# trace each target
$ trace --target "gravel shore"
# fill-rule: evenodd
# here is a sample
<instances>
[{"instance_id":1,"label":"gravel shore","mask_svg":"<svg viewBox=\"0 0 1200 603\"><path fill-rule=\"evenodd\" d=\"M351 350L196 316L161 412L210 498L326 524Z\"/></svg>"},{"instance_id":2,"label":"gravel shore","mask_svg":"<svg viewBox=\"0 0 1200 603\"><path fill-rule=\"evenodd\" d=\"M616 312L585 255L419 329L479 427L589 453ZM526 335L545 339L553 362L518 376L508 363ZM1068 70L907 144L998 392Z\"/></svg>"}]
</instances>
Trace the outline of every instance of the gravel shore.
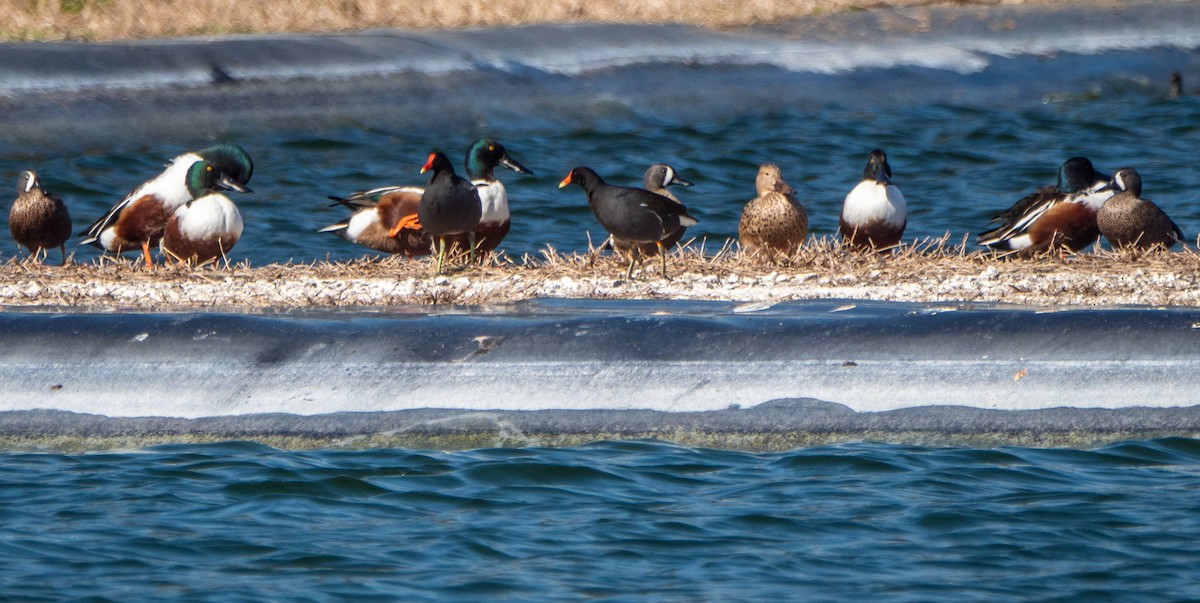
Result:
<instances>
[{"instance_id":1,"label":"gravel shore","mask_svg":"<svg viewBox=\"0 0 1200 603\"><path fill-rule=\"evenodd\" d=\"M729 247L718 251L687 248L670 256L669 279L662 278L655 263L644 263L631 280L624 280L624 263L608 255L544 253L541 257L495 258L483 266L434 276L430 260L396 258L366 258L353 262L193 268L166 266L148 272L133 262L109 261L60 267L12 261L0 267L0 303L10 308L60 307L155 310L221 308L379 307L405 305L491 305L537 298L717 300L761 304L800 299L850 299L917 302L984 302L1047 306L1191 306L1200 305L1200 254L1189 249L1182 252L1102 252L1019 260L932 242L888 254L863 255L846 251L830 241L817 241L792 257L770 263Z\"/></svg>"}]
</instances>

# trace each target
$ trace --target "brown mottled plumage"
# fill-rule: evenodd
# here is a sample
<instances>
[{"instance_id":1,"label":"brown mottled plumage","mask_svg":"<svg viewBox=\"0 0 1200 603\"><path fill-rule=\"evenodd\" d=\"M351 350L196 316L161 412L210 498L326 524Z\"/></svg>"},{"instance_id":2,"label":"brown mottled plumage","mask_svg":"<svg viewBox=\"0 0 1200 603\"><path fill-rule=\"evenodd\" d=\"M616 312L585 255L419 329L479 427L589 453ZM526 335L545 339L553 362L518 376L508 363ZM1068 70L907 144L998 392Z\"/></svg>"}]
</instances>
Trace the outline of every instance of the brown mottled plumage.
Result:
<instances>
[{"instance_id":1,"label":"brown mottled plumage","mask_svg":"<svg viewBox=\"0 0 1200 603\"><path fill-rule=\"evenodd\" d=\"M779 167L773 164L765 164L760 166L756 182L758 197L745 204L739 224L738 233L741 245L751 252L765 252L773 254L792 254L803 244L808 232L808 218L805 209L795 198L796 191L782 179Z\"/></svg>"},{"instance_id":2,"label":"brown mottled plumage","mask_svg":"<svg viewBox=\"0 0 1200 603\"><path fill-rule=\"evenodd\" d=\"M1183 240L1183 234L1177 225L1155 204L1149 200L1141 198L1142 182L1139 174L1132 168L1122 168L1115 173L1110 187L1120 192L1106 201L1097 213L1096 220L1100 233L1115 247L1134 247L1144 249L1159 245L1169 248Z\"/></svg>"},{"instance_id":3,"label":"brown mottled plumage","mask_svg":"<svg viewBox=\"0 0 1200 603\"><path fill-rule=\"evenodd\" d=\"M68 211L61 198L42 189L36 173L28 170L21 173L19 179L19 193L10 210L9 221L10 232L17 243L29 249L31 256L36 257L52 248L59 247L62 254L62 263L66 264L65 242L71 235L71 219Z\"/></svg>"}]
</instances>

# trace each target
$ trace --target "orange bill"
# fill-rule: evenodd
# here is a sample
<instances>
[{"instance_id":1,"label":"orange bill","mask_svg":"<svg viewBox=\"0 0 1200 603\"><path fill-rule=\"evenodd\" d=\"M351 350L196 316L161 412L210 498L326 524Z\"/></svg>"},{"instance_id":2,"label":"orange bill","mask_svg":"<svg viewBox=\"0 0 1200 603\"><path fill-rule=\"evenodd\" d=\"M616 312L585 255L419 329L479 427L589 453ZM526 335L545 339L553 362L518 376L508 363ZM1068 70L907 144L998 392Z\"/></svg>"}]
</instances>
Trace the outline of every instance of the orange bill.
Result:
<instances>
[{"instance_id":1,"label":"orange bill","mask_svg":"<svg viewBox=\"0 0 1200 603\"><path fill-rule=\"evenodd\" d=\"M573 171L567 175L559 184L559 188L562 188L572 183L572 176L574 172Z\"/></svg>"},{"instance_id":2,"label":"orange bill","mask_svg":"<svg viewBox=\"0 0 1200 603\"><path fill-rule=\"evenodd\" d=\"M423 166L420 173L424 173L430 169L432 169L435 156L436 156L436 152L429 154L426 162Z\"/></svg>"}]
</instances>

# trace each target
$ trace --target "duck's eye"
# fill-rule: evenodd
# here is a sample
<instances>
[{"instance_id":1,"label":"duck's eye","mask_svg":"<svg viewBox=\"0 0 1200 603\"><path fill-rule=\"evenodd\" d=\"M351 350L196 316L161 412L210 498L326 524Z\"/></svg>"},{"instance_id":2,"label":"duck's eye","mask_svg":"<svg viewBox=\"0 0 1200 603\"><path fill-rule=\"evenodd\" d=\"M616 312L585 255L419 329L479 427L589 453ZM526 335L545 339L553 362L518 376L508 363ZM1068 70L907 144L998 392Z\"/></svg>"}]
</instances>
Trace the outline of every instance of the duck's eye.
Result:
<instances>
[{"instance_id":1,"label":"duck's eye","mask_svg":"<svg viewBox=\"0 0 1200 603\"><path fill-rule=\"evenodd\" d=\"M495 149L495 147L490 145L489 146L489 151L494 151Z\"/></svg>"},{"instance_id":2,"label":"duck's eye","mask_svg":"<svg viewBox=\"0 0 1200 603\"><path fill-rule=\"evenodd\" d=\"M210 172L213 171L213 170L212 166L207 166L206 169L206 171Z\"/></svg>"}]
</instances>

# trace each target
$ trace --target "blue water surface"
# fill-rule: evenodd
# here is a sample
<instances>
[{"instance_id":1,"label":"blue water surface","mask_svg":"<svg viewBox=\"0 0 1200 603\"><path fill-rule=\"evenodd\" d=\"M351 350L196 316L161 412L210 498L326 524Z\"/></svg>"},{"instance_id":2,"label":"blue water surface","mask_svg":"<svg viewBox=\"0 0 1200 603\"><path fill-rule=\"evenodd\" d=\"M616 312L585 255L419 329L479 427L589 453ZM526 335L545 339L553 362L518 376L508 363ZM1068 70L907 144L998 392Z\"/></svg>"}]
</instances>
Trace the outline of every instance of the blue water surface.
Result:
<instances>
[{"instance_id":1,"label":"blue water surface","mask_svg":"<svg viewBox=\"0 0 1200 603\"><path fill-rule=\"evenodd\" d=\"M249 443L162 446L136 451L81 454L7 452L0 463L0 595L9 600L215 601L404 600L846 600L867 597L885 601L1104 600L1179 600L1200 596L1194 568L1200 560L1200 441L1189 439L1122 442L1093 450L930 447L860 443L768 454L687 448L653 441L609 442L564 449L525 448L444 452L393 450L291 452Z\"/></svg>"},{"instance_id":2,"label":"blue water surface","mask_svg":"<svg viewBox=\"0 0 1200 603\"><path fill-rule=\"evenodd\" d=\"M1165 79L1137 77L1116 69L1048 96L994 98L978 93L957 98L954 87L973 81L964 77L942 86L934 102L845 97L857 78L885 77L901 86L906 72L866 72L828 78L819 85L842 86L836 98L764 106L739 104L737 83L722 75L721 107L702 111L630 101L586 107L587 119L578 119L575 99L520 104L501 115L485 113L473 121L432 120L420 125L378 123L299 119L276 129L236 120L221 131L142 139L124 131L108 145L97 147L59 138L52 144L0 143L0 178L15 183L20 169L37 168L48 188L66 197L79 232L173 156L220 140L242 144L254 158L253 195L235 195L246 222L245 233L230 257L255 264L342 260L377 254L318 230L349 215L343 207L330 207L326 197L392 184L425 184L420 169L431 149L444 149L459 166L470 142L480 137L494 137L535 174L529 177L499 167L497 174L508 186L513 228L501 248L513 259L547 249L583 251L606 236L590 212L582 189L557 185L575 165L589 165L612 183L637 184L650 163L669 162L697 186L675 191L701 223L687 231L712 254L736 234L742 206L755 195L754 181L759 163L776 162L808 208L813 236L834 235L843 198L861 178L868 154L875 147L887 150L896 183L907 196L910 214L906 239L949 236L951 244L973 239L994 215L1038 187L1055 183L1058 166L1070 156L1087 156L1106 174L1126 166L1137 167L1145 183L1144 196L1158 202L1193 240L1200 226L1200 175L1190 159L1200 124L1200 97L1165 99ZM630 68L610 77L615 87L653 84L655 70ZM459 91L418 106L464 100ZM6 256L16 250L4 228L0 248ZM81 261L100 253L90 247L73 247ZM681 80L687 67L660 68ZM1104 65L1105 57L1093 57L1087 65Z\"/></svg>"}]
</instances>

